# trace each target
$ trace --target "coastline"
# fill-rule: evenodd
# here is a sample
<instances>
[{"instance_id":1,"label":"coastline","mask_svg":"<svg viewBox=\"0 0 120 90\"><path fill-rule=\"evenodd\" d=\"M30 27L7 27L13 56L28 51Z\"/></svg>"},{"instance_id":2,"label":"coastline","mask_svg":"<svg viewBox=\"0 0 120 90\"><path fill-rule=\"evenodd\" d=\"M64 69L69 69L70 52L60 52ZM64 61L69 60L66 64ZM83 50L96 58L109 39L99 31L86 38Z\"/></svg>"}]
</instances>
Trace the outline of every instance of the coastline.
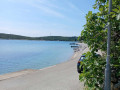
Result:
<instances>
[{"instance_id":1,"label":"coastline","mask_svg":"<svg viewBox=\"0 0 120 90\"><path fill-rule=\"evenodd\" d=\"M78 51L74 52L73 56L67 61L66 61L62 63L57 64L55 65L40 69L36 70L28 69L16 72L6 74L0 75L0 89L2 90L7 90L5 89L3 89L5 84L5 86L9 86L7 85L10 84L11 81L15 82L13 80L15 79L22 78L23 81L24 79L28 78L28 76L34 77L34 79L37 74L44 78L44 74L43 76L44 73L47 74L45 73L49 74L45 76L48 77L49 75L50 74L54 76L55 75L56 77L56 73L63 74L58 72L67 71L68 73L72 73L68 70L74 69L76 71L71 70L75 73L76 73L77 78L79 75L77 72L76 66L77 62L77 61L80 57L82 54L83 53L87 52L89 49L88 49L86 44L82 43L79 44L82 46L80 46ZM12 89L6 89L8 90L19 90L21 89L17 89L11 88ZM84 87L83 84L84 83L80 83L83 85L81 85L82 89ZM3 83L4 83L4 85L2 84L2 88L1 86L1 83ZM42 90L49 90L47 89L43 89L42 87ZM25 89L26 90L26 88L20 90L23 90ZM28 82L27 82L27 83L31 84ZM40 81L41 83L41 78ZM3 82L8 82L6 83ZM58 89L53 89L56 90ZM30 90L32 90L31 88ZM61 90L60 88L59 90ZM72 90L71 88L70 90ZM24 78L25 77L27 78Z\"/></svg>"},{"instance_id":2,"label":"coastline","mask_svg":"<svg viewBox=\"0 0 120 90\"><path fill-rule=\"evenodd\" d=\"M0 75L2 75L6 74L20 71L26 69L39 69L51 66L57 64L61 63L70 59L70 58L73 54L73 51L69 44L72 42L56 41L27 41L21 40L23 41L17 40L4 40L2 41L1 39L1 43L0 45L1 49L0 56Z\"/></svg>"},{"instance_id":3,"label":"coastline","mask_svg":"<svg viewBox=\"0 0 120 90\"><path fill-rule=\"evenodd\" d=\"M18 71L4 74L0 75L0 81L5 80L11 78L17 77L23 75L35 72L35 71L44 70L49 68L54 67L58 65L63 63L68 62L71 60L72 60L76 57L79 50L83 50L87 47L85 46L81 47L81 43L77 43L79 44L80 44L80 45L77 51L74 51L73 55L66 61L65 61L61 63L59 63L55 65L49 66L44 68L38 69L25 69Z\"/></svg>"},{"instance_id":4,"label":"coastline","mask_svg":"<svg viewBox=\"0 0 120 90\"><path fill-rule=\"evenodd\" d=\"M16 77L27 74L32 73L36 71L47 69L58 65L69 61L70 60L74 57L76 52L74 52L72 56L67 60L63 62L53 65L39 69L25 69L17 71L4 74L1 74L0 77L0 81L6 80L7 79Z\"/></svg>"}]
</instances>

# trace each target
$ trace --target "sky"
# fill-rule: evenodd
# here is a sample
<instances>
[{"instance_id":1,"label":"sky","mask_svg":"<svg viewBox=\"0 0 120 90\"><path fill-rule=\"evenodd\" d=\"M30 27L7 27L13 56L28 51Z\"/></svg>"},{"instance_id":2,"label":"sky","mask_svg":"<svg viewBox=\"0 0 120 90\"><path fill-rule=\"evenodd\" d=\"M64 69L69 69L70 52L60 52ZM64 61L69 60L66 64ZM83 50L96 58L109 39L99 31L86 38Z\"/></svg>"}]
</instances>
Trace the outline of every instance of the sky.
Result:
<instances>
[{"instance_id":1,"label":"sky","mask_svg":"<svg viewBox=\"0 0 120 90\"><path fill-rule=\"evenodd\" d=\"M35 37L44 36L79 36L82 30L83 30L83 26L86 22L85 15L90 11L97 12L92 7L93 4L94 6L95 0L0 0L0 33L15 34L19 35Z\"/></svg>"}]
</instances>

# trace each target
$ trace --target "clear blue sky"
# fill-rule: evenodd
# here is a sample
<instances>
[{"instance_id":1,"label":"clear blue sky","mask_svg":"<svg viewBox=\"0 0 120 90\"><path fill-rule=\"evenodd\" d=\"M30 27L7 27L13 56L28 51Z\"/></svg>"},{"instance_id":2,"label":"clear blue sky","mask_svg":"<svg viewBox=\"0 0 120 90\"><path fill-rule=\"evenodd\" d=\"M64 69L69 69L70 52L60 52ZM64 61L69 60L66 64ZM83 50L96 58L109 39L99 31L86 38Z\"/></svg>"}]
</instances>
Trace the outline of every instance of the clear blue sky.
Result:
<instances>
[{"instance_id":1,"label":"clear blue sky","mask_svg":"<svg viewBox=\"0 0 120 90\"><path fill-rule=\"evenodd\" d=\"M92 6L95 2L95 0L1 0L0 3L0 33L19 34L17 35L31 36L35 37L42 36L48 36L52 35L53 36L79 36L80 34L84 24L86 23L85 16L88 12L89 11L97 12L92 8Z\"/></svg>"}]
</instances>

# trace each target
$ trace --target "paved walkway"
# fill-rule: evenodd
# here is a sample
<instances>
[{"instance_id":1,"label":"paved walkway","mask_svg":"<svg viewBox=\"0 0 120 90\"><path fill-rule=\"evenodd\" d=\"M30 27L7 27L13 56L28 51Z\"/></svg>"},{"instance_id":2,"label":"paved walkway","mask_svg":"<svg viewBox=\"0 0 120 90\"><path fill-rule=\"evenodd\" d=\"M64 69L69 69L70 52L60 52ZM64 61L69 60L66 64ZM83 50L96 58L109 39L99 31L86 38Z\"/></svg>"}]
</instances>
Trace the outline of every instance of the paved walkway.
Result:
<instances>
[{"instance_id":1,"label":"paved walkway","mask_svg":"<svg viewBox=\"0 0 120 90\"><path fill-rule=\"evenodd\" d=\"M82 53L86 52L89 49L87 48L85 49L84 43L83 46L80 50L81 51L76 52L73 57L69 61L56 65L46 68L29 73L21 75L15 77L9 78L5 80L1 80L0 83L0 90L83 90L84 85L83 84L83 83L79 81L79 74L77 72L77 62L80 57Z\"/></svg>"}]
</instances>

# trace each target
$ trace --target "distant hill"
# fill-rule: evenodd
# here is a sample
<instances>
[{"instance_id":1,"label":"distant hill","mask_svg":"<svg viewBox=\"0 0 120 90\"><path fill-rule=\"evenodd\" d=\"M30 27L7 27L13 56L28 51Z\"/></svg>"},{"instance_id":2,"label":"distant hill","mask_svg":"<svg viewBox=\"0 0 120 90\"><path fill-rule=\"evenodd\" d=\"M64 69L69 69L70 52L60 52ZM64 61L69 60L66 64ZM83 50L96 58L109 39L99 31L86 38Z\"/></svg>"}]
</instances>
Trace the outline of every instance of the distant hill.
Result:
<instances>
[{"instance_id":1,"label":"distant hill","mask_svg":"<svg viewBox=\"0 0 120 90\"><path fill-rule=\"evenodd\" d=\"M33 39L31 37L21 36L20 35L8 34L0 33L0 39Z\"/></svg>"},{"instance_id":2,"label":"distant hill","mask_svg":"<svg viewBox=\"0 0 120 90\"><path fill-rule=\"evenodd\" d=\"M0 39L11 39L24 40L42 40L55 41L76 41L78 37L70 37L56 36L52 36L38 37L30 37L18 35L10 34L0 33Z\"/></svg>"}]
</instances>

